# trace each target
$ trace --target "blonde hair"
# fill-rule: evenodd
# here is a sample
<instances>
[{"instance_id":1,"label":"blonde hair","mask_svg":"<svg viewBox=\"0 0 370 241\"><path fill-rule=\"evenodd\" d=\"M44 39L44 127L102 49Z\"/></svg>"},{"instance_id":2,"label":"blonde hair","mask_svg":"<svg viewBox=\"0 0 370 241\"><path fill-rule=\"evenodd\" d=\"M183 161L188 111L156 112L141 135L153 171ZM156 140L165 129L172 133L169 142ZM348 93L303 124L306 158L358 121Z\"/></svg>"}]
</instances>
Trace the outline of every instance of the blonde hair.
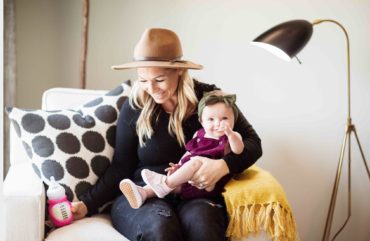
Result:
<instances>
[{"instance_id":1,"label":"blonde hair","mask_svg":"<svg viewBox=\"0 0 370 241\"><path fill-rule=\"evenodd\" d=\"M192 113L195 111L198 101L194 89L194 83L187 70L184 70L179 80L177 89L175 93L177 96L177 106L171 114L170 112L170 118L168 126L168 130L171 135L176 137L177 141L181 146L185 146L185 137L182 126L183 121ZM135 81L133 85L129 102L132 108L142 110L137 121L136 130L139 140L140 146L145 146L145 140L150 139L154 132L152 124L158 120L158 116L155 116L156 111L161 105L156 104L152 97L139 87L139 81Z\"/></svg>"}]
</instances>

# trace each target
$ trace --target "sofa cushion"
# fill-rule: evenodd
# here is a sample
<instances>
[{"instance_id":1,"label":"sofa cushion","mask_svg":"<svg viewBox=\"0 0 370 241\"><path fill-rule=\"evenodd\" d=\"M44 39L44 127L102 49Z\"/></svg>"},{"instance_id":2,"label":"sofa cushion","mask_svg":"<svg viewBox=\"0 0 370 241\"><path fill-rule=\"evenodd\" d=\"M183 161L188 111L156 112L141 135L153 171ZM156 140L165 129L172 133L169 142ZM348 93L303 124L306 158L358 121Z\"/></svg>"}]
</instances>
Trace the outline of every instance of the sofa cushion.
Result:
<instances>
[{"instance_id":1,"label":"sofa cushion","mask_svg":"<svg viewBox=\"0 0 370 241\"><path fill-rule=\"evenodd\" d=\"M71 224L57 229L53 231L46 237L45 241L64 241L68 240L79 241L102 241L106 240L113 241L129 241L126 238L113 228L111 221L108 215L102 214L79 220L75 221Z\"/></svg>"},{"instance_id":2,"label":"sofa cushion","mask_svg":"<svg viewBox=\"0 0 370 241\"><path fill-rule=\"evenodd\" d=\"M119 113L121 107L128 95L129 89L128 84L124 83L118 86L104 95L77 108L52 111L36 110L28 110L16 108L7 108L8 115L17 135L21 140L25 150L32 163L32 166L37 175L48 185L50 181L50 177L54 176L55 180L65 188L67 197L70 201L75 201L91 187L104 172L110 164L114 152L116 123Z\"/></svg>"}]
</instances>

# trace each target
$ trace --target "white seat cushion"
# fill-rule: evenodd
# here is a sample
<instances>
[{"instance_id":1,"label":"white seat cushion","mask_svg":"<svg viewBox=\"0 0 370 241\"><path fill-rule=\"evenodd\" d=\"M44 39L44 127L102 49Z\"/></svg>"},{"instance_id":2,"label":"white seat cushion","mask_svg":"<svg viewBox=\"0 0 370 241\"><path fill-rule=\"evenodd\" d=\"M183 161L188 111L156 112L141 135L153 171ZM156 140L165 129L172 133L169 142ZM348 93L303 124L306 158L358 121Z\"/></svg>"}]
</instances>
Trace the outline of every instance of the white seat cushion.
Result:
<instances>
[{"instance_id":1,"label":"white seat cushion","mask_svg":"<svg viewBox=\"0 0 370 241\"><path fill-rule=\"evenodd\" d=\"M80 241L130 241L127 239L117 231L113 227L109 216L101 214L99 215L95 215L91 217L75 221L71 224L57 229L51 232L44 241L65 241L67 240Z\"/></svg>"}]
</instances>

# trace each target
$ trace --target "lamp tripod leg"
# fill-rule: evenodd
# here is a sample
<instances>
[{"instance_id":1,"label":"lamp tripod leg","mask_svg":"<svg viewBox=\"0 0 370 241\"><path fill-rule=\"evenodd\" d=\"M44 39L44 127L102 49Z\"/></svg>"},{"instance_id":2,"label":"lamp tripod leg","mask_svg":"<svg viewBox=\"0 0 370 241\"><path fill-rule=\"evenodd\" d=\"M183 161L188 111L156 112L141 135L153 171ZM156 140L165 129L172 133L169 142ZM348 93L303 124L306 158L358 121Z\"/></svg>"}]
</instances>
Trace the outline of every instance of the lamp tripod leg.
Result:
<instances>
[{"instance_id":1,"label":"lamp tripod leg","mask_svg":"<svg viewBox=\"0 0 370 241\"><path fill-rule=\"evenodd\" d=\"M351 133L354 132L357 143L364 163L369 178L370 180L370 174L369 170L363 150L359 140L355 126L351 124L349 124L346 129L346 134L341 148L340 157L338 164L336 176L331 199L328 213L323 237L322 241L328 241L330 237L330 231L332 223L334 212L337 194L341 172L344 156L345 149L348 141L348 200L348 214L347 218L344 223L334 236L332 241L336 238L346 225L350 218L351 214L351 142L350 137L351 139Z\"/></svg>"},{"instance_id":2,"label":"lamp tripod leg","mask_svg":"<svg viewBox=\"0 0 370 241\"><path fill-rule=\"evenodd\" d=\"M340 154L339 162L338 163L336 175L334 184L329 208L324 232L322 240L324 241L328 241L330 237L330 232L335 206L337 194L341 173L344 156L346 146L347 142L350 137L350 133L351 127L347 126L344 139L342 143Z\"/></svg>"},{"instance_id":3,"label":"lamp tripod leg","mask_svg":"<svg viewBox=\"0 0 370 241\"><path fill-rule=\"evenodd\" d=\"M349 143L348 160L348 213L347 218L341 227L334 236L332 240L336 240L335 239L344 228L349 220L351 215L351 139L349 139ZM370 175L369 170L359 139L354 125L351 125L351 132L353 131L355 135L358 146L360 150L361 155L370 180Z\"/></svg>"},{"instance_id":4,"label":"lamp tripod leg","mask_svg":"<svg viewBox=\"0 0 370 241\"><path fill-rule=\"evenodd\" d=\"M343 224L342 225L335 234L332 239L332 241L334 241L339 234L344 228L347 224L351 216L351 133L353 130L353 125L352 125L349 132L348 147L348 188L347 199L348 197L347 204L347 217Z\"/></svg>"},{"instance_id":5,"label":"lamp tripod leg","mask_svg":"<svg viewBox=\"0 0 370 241\"><path fill-rule=\"evenodd\" d=\"M370 175L369 168L366 161L364 153L359 140L356 129L354 127L353 129L353 133L354 131L355 135L359 149L364 163L369 179L370 179Z\"/></svg>"}]
</instances>

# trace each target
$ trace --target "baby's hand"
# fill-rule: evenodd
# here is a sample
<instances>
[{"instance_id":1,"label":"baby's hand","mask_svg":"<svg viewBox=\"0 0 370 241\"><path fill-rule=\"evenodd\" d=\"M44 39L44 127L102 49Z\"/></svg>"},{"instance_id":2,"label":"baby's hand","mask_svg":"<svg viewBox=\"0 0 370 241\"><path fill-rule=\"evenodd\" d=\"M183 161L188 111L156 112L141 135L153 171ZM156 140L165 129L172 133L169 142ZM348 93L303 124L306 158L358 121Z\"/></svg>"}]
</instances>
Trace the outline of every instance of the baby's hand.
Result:
<instances>
[{"instance_id":1,"label":"baby's hand","mask_svg":"<svg viewBox=\"0 0 370 241\"><path fill-rule=\"evenodd\" d=\"M221 124L221 129L223 129L226 136L228 136L232 134L233 132L233 131L230 127L228 123L224 121L222 121Z\"/></svg>"},{"instance_id":2,"label":"baby's hand","mask_svg":"<svg viewBox=\"0 0 370 241\"><path fill-rule=\"evenodd\" d=\"M73 214L75 220L81 219L85 217L87 213L88 212L87 207L82 201L78 201L76 202L72 202L71 205L72 205L71 210Z\"/></svg>"},{"instance_id":3,"label":"baby's hand","mask_svg":"<svg viewBox=\"0 0 370 241\"><path fill-rule=\"evenodd\" d=\"M176 170L180 168L180 164L169 163L170 167L166 168L165 171L167 172L167 176L172 175Z\"/></svg>"}]
</instances>

